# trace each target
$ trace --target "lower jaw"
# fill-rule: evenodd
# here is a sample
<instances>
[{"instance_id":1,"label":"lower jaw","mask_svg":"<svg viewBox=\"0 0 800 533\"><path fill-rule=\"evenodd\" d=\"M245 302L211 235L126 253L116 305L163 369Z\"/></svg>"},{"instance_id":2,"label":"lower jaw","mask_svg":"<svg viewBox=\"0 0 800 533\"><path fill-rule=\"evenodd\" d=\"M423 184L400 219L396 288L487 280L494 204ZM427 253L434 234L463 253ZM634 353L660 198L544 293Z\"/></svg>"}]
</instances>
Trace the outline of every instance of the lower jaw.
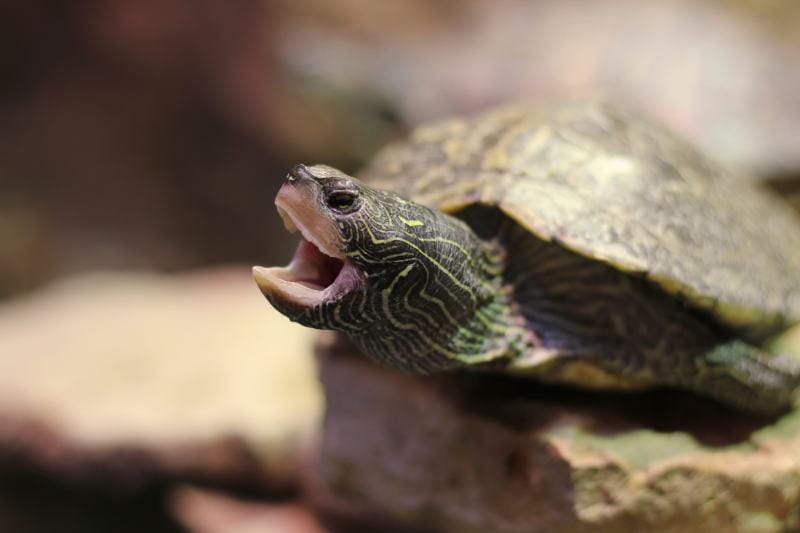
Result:
<instances>
[{"instance_id":1,"label":"lower jaw","mask_svg":"<svg viewBox=\"0 0 800 533\"><path fill-rule=\"evenodd\" d=\"M324 287L306 279L294 278L291 268L263 269L256 267L254 274L259 287L272 306L292 320L316 329L331 329L332 317L326 317L347 295L362 288L364 279L357 267L348 261L343 261L342 265L332 281Z\"/></svg>"}]
</instances>

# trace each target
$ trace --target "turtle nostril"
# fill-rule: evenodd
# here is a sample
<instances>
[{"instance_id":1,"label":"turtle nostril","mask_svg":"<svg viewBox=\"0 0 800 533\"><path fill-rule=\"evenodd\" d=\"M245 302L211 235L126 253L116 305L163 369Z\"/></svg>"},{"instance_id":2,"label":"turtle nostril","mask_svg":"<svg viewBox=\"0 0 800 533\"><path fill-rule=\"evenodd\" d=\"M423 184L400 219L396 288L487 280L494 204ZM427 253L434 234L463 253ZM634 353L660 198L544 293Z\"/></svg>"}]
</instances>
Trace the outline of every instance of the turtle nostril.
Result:
<instances>
[{"instance_id":1,"label":"turtle nostril","mask_svg":"<svg viewBox=\"0 0 800 533\"><path fill-rule=\"evenodd\" d=\"M312 176L305 164L297 164L290 170L287 176L287 181L291 182L299 180L308 179L312 179Z\"/></svg>"}]
</instances>

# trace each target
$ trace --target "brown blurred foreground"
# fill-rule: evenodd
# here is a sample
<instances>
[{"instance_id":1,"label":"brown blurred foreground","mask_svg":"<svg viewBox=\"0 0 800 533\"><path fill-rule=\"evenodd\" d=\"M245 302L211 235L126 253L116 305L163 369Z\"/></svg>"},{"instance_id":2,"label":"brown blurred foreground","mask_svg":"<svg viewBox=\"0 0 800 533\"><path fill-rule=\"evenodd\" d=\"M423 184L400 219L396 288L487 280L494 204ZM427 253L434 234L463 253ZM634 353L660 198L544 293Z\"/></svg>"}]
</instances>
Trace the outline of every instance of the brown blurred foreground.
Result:
<instances>
[{"instance_id":1,"label":"brown blurred foreground","mask_svg":"<svg viewBox=\"0 0 800 533\"><path fill-rule=\"evenodd\" d=\"M0 308L0 476L2 487L0 501L0 530L14 530L13 524L39 521L39 506L51 506L53 519L68 502L86 500L69 511L73 524L90 523L94 506L100 514L113 510L138 516L149 507L141 503L168 489L172 482L196 482L284 499L298 491L298 472L321 410L321 400L312 365L310 331L294 326L271 309L253 285L248 270L238 268L171 277L143 274L91 275L66 281Z\"/></svg>"}]
</instances>

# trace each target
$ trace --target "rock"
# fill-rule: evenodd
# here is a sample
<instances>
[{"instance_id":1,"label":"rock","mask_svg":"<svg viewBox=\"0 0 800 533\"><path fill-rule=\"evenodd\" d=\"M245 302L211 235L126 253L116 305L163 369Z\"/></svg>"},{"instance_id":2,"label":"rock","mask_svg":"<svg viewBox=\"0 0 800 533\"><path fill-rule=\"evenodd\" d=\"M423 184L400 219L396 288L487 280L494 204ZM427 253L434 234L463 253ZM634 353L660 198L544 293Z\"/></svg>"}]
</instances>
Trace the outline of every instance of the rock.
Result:
<instances>
[{"instance_id":1,"label":"rock","mask_svg":"<svg viewBox=\"0 0 800 533\"><path fill-rule=\"evenodd\" d=\"M265 304L246 269L232 269L178 276L135 274L90 275L65 281L33 295L0 306L0 472L25 467L72 483L134 488L155 480L178 478L222 484L253 485L279 492L293 487L306 444L314 433L321 403L310 352L312 332L295 326Z\"/></svg>"},{"instance_id":2,"label":"rock","mask_svg":"<svg viewBox=\"0 0 800 533\"><path fill-rule=\"evenodd\" d=\"M660 532L767 533L788 531L800 526L800 408L775 419L765 420L737 413L711 401L676 390L624 395L595 393L541 385L510 377L470 374L424 377L404 375L376 366L353 351L328 344L320 348L321 376L328 404L317 461L319 473L316 488L320 501L334 512L378 514L402 524L446 532Z\"/></svg>"}]
</instances>

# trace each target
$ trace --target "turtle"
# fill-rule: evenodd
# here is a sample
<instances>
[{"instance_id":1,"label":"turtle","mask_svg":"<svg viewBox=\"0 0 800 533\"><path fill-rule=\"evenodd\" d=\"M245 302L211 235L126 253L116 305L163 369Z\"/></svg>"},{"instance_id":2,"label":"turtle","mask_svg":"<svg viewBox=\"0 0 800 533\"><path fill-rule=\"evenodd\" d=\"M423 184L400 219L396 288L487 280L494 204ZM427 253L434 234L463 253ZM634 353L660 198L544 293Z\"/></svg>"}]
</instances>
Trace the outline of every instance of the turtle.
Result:
<instances>
[{"instance_id":1,"label":"turtle","mask_svg":"<svg viewBox=\"0 0 800 533\"><path fill-rule=\"evenodd\" d=\"M770 351L771 340L800 320L800 226L788 206L704 155L672 131L640 112L603 102L569 102L544 106L511 103L474 115L448 118L425 124L381 149L356 178L324 164L293 166L274 200L288 231L300 231L301 241L288 267L253 267L255 282L272 305L291 320L312 328L344 332L367 357L400 371L423 374L463 369L509 373L589 389L634 391L655 387L686 389L752 413L773 414L788 409L799 398L800 366L794 357Z\"/></svg>"}]
</instances>

